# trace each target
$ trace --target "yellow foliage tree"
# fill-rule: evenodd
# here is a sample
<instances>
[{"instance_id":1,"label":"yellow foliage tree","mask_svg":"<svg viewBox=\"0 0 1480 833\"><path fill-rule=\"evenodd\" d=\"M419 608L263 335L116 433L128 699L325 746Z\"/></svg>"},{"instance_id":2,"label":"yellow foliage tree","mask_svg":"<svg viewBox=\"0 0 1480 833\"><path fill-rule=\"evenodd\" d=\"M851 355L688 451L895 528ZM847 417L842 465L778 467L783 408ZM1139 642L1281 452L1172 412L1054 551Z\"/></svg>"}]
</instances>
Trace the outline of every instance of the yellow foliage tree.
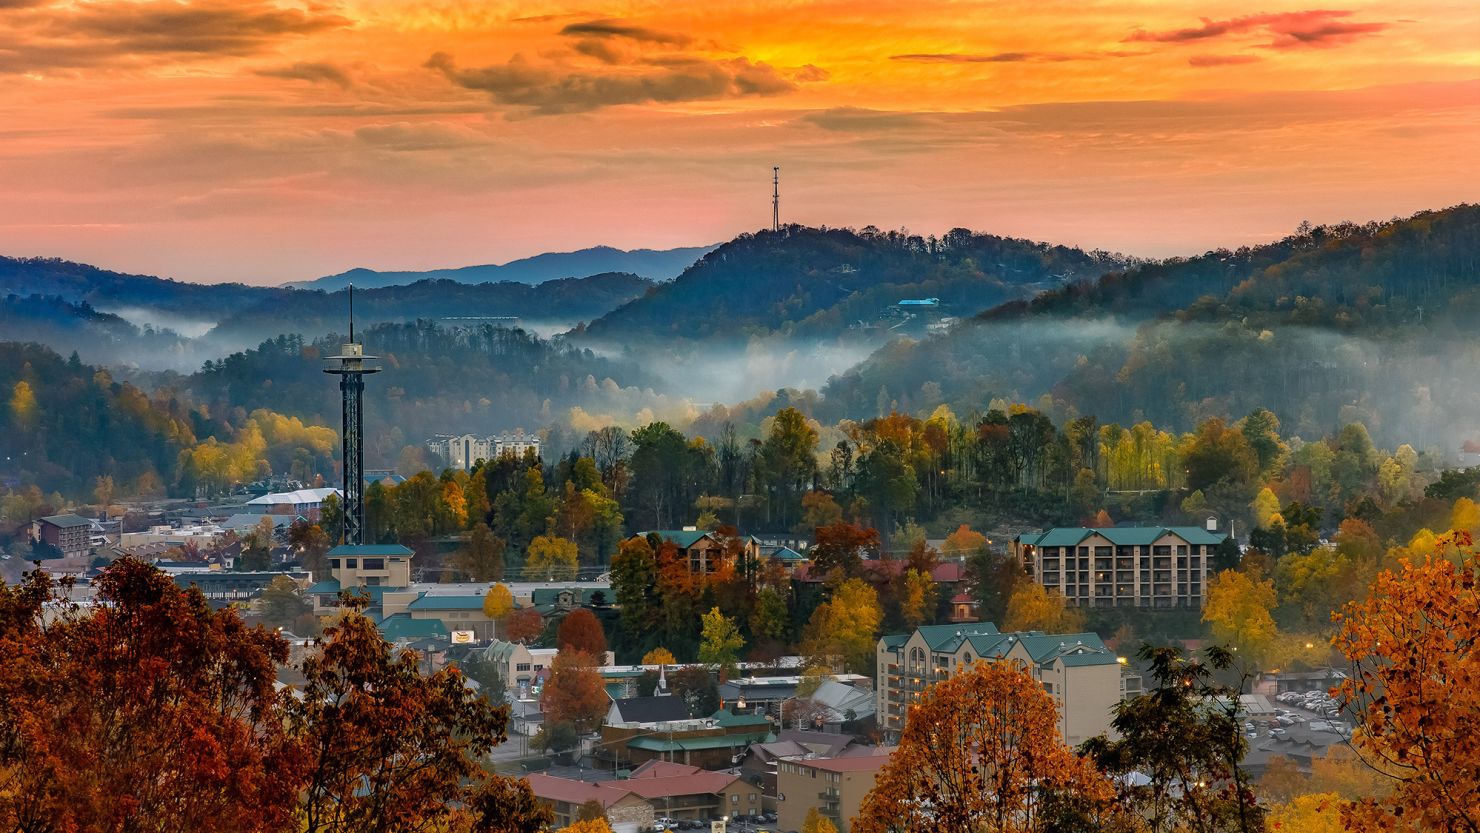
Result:
<instances>
[{"instance_id":1,"label":"yellow foliage tree","mask_svg":"<svg viewBox=\"0 0 1480 833\"><path fill-rule=\"evenodd\" d=\"M831 820L821 815L815 807L809 808L800 833L837 833L837 828Z\"/></svg>"},{"instance_id":2,"label":"yellow foliage tree","mask_svg":"<svg viewBox=\"0 0 1480 833\"><path fill-rule=\"evenodd\" d=\"M511 591L504 585L500 583L492 584L484 597L482 607L484 614L497 623L501 622L513 611L514 603Z\"/></svg>"},{"instance_id":3,"label":"yellow foliage tree","mask_svg":"<svg viewBox=\"0 0 1480 833\"><path fill-rule=\"evenodd\" d=\"M1341 684L1338 697L1359 722L1351 743L1363 760L1384 769L1395 786L1387 796L1363 796L1342 815L1350 828L1357 831L1398 830L1480 831L1480 739L1473 724L1480 707L1480 562L1468 533L1458 532L1438 542L1440 550L1455 550L1463 557L1461 564L1434 554L1404 560L1397 570L1383 570L1372 584L1368 598L1350 604L1334 618L1340 629L1333 643L1351 663L1351 677Z\"/></svg>"},{"instance_id":4,"label":"yellow foliage tree","mask_svg":"<svg viewBox=\"0 0 1480 833\"><path fill-rule=\"evenodd\" d=\"M17 424L23 427L28 427L34 422L37 411L37 401L32 388L27 381L21 380L14 385L10 402L10 407L13 418Z\"/></svg>"},{"instance_id":5,"label":"yellow foliage tree","mask_svg":"<svg viewBox=\"0 0 1480 833\"><path fill-rule=\"evenodd\" d=\"M1209 582L1202 620L1210 624L1214 640L1242 652L1248 657L1259 658L1271 645L1279 633L1270 612L1276 605L1276 592L1272 581L1236 570L1225 570Z\"/></svg>"},{"instance_id":6,"label":"yellow foliage tree","mask_svg":"<svg viewBox=\"0 0 1480 833\"><path fill-rule=\"evenodd\" d=\"M1251 510L1256 526L1261 529L1268 529L1280 511L1279 499L1270 488L1266 486L1256 496L1251 504Z\"/></svg>"},{"instance_id":7,"label":"yellow foliage tree","mask_svg":"<svg viewBox=\"0 0 1480 833\"><path fill-rule=\"evenodd\" d=\"M578 547L575 542L555 535L541 535L535 537L528 546L525 572L531 577L549 580L574 580L578 571Z\"/></svg>"},{"instance_id":8,"label":"yellow foliage tree","mask_svg":"<svg viewBox=\"0 0 1480 833\"><path fill-rule=\"evenodd\" d=\"M815 660L816 664L830 666L840 662L846 669L858 670L865 667L872 656L883 613L875 589L862 579L847 579L834 591L832 599L819 605L805 629L803 637L803 653Z\"/></svg>"},{"instance_id":9,"label":"yellow foliage tree","mask_svg":"<svg viewBox=\"0 0 1480 833\"><path fill-rule=\"evenodd\" d=\"M1067 606L1065 597L1056 590L1049 590L1033 581L1018 582L1009 598L1005 614L1003 629L1009 631L1039 630L1048 633L1074 633L1083 629L1085 618L1082 611Z\"/></svg>"},{"instance_id":10,"label":"yellow foliage tree","mask_svg":"<svg viewBox=\"0 0 1480 833\"><path fill-rule=\"evenodd\" d=\"M850 829L855 833L890 833L907 830L928 830L940 833L1025 833L1045 830L1044 795L1072 795L1088 829L1099 829L1113 811L1113 788L1110 781L1060 740L1055 702L1029 674L1006 663L977 662L974 667L931 686L911 709L898 747L878 775Z\"/></svg>"},{"instance_id":11,"label":"yellow foliage tree","mask_svg":"<svg viewBox=\"0 0 1480 833\"><path fill-rule=\"evenodd\" d=\"M560 829L559 833L614 833L608 822L604 817L599 819L580 820Z\"/></svg>"},{"instance_id":12,"label":"yellow foliage tree","mask_svg":"<svg viewBox=\"0 0 1480 833\"><path fill-rule=\"evenodd\" d=\"M907 626L912 630L920 625L932 622L937 607L939 595L938 587L931 576L911 567L904 576L904 591L900 601L902 618Z\"/></svg>"},{"instance_id":13,"label":"yellow foliage tree","mask_svg":"<svg viewBox=\"0 0 1480 833\"><path fill-rule=\"evenodd\" d=\"M1454 504L1451 515L1450 529L1454 531L1461 531L1473 534L1480 530L1480 506L1468 497L1460 497Z\"/></svg>"},{"instance_id":14,"label":"yellow foliage tree","mask_svg":"<svg viewBox=\"0 0 1480 833\"><path fill-rule=\"evenodd\" d=\"M441 502L451 522L452 528L461 529L467 525L467 502L465 492L461 485L455 480L449 480L443 484L441 492Z\"/></svg>"},{"instance_id":15,"label":"yellow foliage tree","mask_svg":"<svg viewBox=\"0 0 1480 833\"><path fill-rule=\"evenodd\" d=\"M649 651L642 657L641 664L646 665L672 665L676 663L674 655L667 649L663 647L658 647Z\"/></svg>"},{"instance_id":16,"label":"yellow foliage tree","mask_svg":"<svg viewBox=\"0 0 1480 833\"><path fill-rule=\"evenodd\" d=\"M1270 833L1344 833L1348 829L1342 824L1341 811L1344 804L1340 796L1330 793L1299 795L1285 803L1272 804L1267 808L1266 829Z\"/></svg>"}]
</instances>

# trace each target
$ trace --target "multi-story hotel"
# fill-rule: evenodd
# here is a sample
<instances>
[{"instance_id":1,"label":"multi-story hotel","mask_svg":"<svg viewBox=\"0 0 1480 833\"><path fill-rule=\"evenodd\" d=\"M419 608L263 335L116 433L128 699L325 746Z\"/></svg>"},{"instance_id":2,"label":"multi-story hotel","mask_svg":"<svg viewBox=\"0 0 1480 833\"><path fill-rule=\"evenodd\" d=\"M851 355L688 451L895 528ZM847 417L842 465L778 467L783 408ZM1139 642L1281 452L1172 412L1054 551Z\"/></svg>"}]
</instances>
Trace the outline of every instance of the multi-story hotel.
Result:
<instances>
[{"instance_id":1,"label":"multi-story hotel","mask_svg":"<svg viewBox=\"0 0 1480 833\"><path fill-rule=\"evenodd\" d=\"M1062 593L1070 605L1085 607L1201 608L1205 599L1210 558L1228 537L1193 526L1165 527L1056 528L1040 533L1023 534L1011 539L1011 553L1037 583Z\"/></svg>"},{"instance_id":2,"label":"multi-story hotel","mask_svg":"<svg viewBox=\"0 0 1480 833\"><path fill-rule=\"evenodd\" d=\"M879 726L887 742L896 742L904 728L910 708L933 683L947 678L980 660L988 662L1012 662L1027 670L1057 702L1061 737L1071 747L1099 734L1111 732L1112 709L1122 698L1122 667L1117 658L1094 633L1048 635L1040 632L1003 633L987 622L922 626L910 634L886 635L877 643L877 686Z\"/></svg>"},{"instance_id":3,"label":"multi-story hotel","mask_svg":"<svg viewBox=\"0 0 1480 833\"><path fill-rule=\"evenodd\" d=\"M438 435L427 441L427 448L440 456L451 469L471 470L478 460L494 460L504 456L522 457L530 450L537 456L541 453L541 437L537 434L527 434L520 430L485 437L471 434L459 435Z\"/></svg>"}]
</instances>

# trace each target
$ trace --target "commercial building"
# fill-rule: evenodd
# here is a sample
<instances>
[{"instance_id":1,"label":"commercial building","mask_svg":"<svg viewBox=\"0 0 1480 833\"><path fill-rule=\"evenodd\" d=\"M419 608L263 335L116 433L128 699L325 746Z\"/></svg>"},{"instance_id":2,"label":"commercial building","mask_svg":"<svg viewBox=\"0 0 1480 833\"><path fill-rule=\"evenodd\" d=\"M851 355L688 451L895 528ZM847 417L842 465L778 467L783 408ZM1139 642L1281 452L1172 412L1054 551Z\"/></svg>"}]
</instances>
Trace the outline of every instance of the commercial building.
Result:
<instances>
[{"instance_id":1,"label":"commercial building","mask_svg":"<svg viewBox=\"0 0 1480 833\"><path fill-rule=\"evenodd\" d=\"M551 807L557 827L564 827L574 821L581 805L593 800L601 804L615 833L632 833L651 828L657 818L706 821L730 816L760 812L762 805L760 790L731 773L708 771L698 767L655 761L633 770L628 779L591 783L534 773L525 779L537 798Z\"/></svg>"},{"instance_id":2,"label":"commercial building","mask_svg":"<svg viewBox=\"0 0 1480 833\"><path fill-rule=\"evenodd\" d=\"M715 769L734 767L753 742L764 740L771 735L772 724L766 717L753 714L736 714L723 708L708 717L651 720L653 709L641 707L631 715L622 713L619 719L612 719L620 710L615 707L600 730L601 738L599 756L615 767L632 767L656 760Z\"/></svg>"},{"instance_id":3,"label":"commercial building","mask_svg":"<svg viewBox=\"0 0 1480 833\"><path fill-rule=\"evenodd\" d=\"M690 572L696 575L705 575L716 572L725 564L737 557L756 559L760 557L761 549L757 540L749 536L730 538L692 527L679 530L659 530L638 532L633 538L646 538L655 535L664 542L672 543L689 565Z\"/></svg>"},{"instance_id":4,"label":"commercial building","mask_svg":"<svg viewBox=\"0 0 1480 833\"><path fill-rule=\"evenodd\" d=\"M426 447L444 460L448 468L466 470L471 470L478 460L492 460L505 456L522 457L531 450L538 457L541 452L541 438L536 434L527 434L521 429L516 431L487 436L481 436L472 434L450 435L439 434L426 442Z\"/></svg>"},{"instance_id":5,"label":"commercial building","mask_svg":"<svg viewBox=\"0 0 1480 833\"><path fill-rule=\"evenodd\" d=\"M887 740L897 739L903 731L909 708L935 682L946 679L978 661L1011 662L1028 671L1054 699L1059 713L1059 730L1064 741L1071 747L1099 734L1111 732L1112 709L1122 698L1122 675L1119 660L1094 633L1048 635L1040 632L1002 633L988 622L923 626L908 634L882 636L877 645L878 726Z\"/></svg>"},{"instance_id":6,"label":"commercial building","mask_svg":"<svg viewBox=\"0 0 1480 833\"><path fill-rule=\"evenodd\" d=\"M296 490L289 492L275 492L262 495L246 502L246 506L249 512L260 514L299 516L314 522L320 521L322 505L326 498L333 495L342 499L343 493L337 488L314 488Z\"/></svg>"},{"instance_id":7,"label":"commercial building","mask_svg":"<svg viewBox=\"0 0 1480 833\"><path fill-rule=\"evenodd\" d=\"M61 558L79 558L87 555L91 551L94 521L71 513L34 519L31 526L31 536L34 541L55 548Z\"/></svg>"},{"instance_id":8,"label":"commercial building","mask_svg":"<svg viewBox=\"0 0 1480 833\"><path fill-rule=\"evenodd\" d=\"M1211 558L1228 537L1196 527L1171 527L1054 528L1042 533L1022 534L1011 539L1011 553L1037 583L1062 593L1070 605L1085 607L1202 608L1205 598Z\"/></svg>"},{"instance_id":9,"label":"commercial building","mask_svg":"<svg viewBox=\"0 0 1480 833\"><path fill-rule=\"evenodd\" d=\"M785 757L777 763L777 787L778 827L782 830L801 830L809 811L815 809L834 824L840 833L848 833L865 796L872 790L878 771L887 764L894 747L856 747L841 756L830 758Z\"/></svg>"}]
</instances>

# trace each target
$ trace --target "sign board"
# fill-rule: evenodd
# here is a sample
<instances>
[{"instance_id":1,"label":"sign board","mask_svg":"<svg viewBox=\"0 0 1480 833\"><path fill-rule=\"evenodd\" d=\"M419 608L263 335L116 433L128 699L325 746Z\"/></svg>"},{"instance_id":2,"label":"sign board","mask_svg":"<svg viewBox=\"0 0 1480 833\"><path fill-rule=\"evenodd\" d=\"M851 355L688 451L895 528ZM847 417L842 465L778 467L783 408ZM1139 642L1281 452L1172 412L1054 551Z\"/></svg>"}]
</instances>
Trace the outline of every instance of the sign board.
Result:
<instances>
[{"instance_id":1,"label":"sign board","mask_svg":"<svg viewBox=\"0 0 1480 833\"><path fill-rule=\"evenodd\" d=\"M451 644L471 644L475 642L475 632L470 630L459 630L451 632Z\"/></svg>"},{"instance_id":2,"label":"sign board","mask_svg":"<svg viewBox=\"0 0 1480 833\"><path fill-rule=\"evenodd\" d=\"M711 821L711 833L726 833L726 821L720 820Z\"/></svg>"}]
</instances>

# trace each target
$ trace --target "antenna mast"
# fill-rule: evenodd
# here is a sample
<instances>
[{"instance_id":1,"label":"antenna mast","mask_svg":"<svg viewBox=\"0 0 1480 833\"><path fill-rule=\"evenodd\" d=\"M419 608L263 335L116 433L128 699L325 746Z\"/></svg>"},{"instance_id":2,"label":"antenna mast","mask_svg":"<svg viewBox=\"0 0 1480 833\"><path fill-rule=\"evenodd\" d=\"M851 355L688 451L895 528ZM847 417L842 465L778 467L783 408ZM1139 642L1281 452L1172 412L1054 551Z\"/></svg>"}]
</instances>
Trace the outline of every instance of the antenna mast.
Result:
<instances>
[{"instance_id":1,"label":"antenna mast","mask_svg":"<svg viewBox=\"0 0 1480 833\"><path fill-rule=\"evenodd\" d=\"M342 403L343 518L339 538L343 544L359 545L364 543L365 519L363 469L363 407L364 375L380 372L380 368L365 363L378 357L365 355L363 346L354 340L352 288L350 284L349 291L349 305L350 321L348 342L343 344L338 355L326 357L331 364L323 372L340 376Z\"/></svg>"},{"instance_id":2,"label":"antenna mast","mask_svg":"<svg viewBox=\"0 0 1480 833\"><path fill-rule=\"evenodd\" d=\"M353 285L352 283L348 285L349 339L349 343L355 343L354 333L353 312Z\"/></svg>"},{"instance_id":3,"label":"antenna mast","mask_svg":"<svg viewBox=\"0 0 1480 833\"><path fill-rule=\"evenodd\" d=\"M773 231L779 231L779 166L773 166Z\"/></svg>"}]
</instances>

